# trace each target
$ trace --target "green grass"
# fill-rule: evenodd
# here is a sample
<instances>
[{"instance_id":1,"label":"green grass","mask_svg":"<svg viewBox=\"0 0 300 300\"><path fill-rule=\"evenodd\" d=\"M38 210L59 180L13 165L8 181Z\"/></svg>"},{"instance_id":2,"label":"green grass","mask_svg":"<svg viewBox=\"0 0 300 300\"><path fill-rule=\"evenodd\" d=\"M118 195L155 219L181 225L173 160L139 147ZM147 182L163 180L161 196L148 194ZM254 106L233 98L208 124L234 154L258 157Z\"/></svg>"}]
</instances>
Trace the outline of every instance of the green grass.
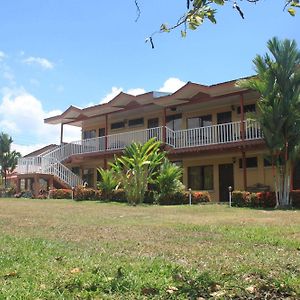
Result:
<instances>
[{"instance_id":1,"label":"green grass","mask_svg":"<svg viewBox=\"0 0 300 300\"><path fill-rule=\"evenodd\" d=\"M0 199L0 299L202 299L232 299L285 299L300 299L300 211L270 211L234 208L218 205L168 207L152 206L131 207L120 204L108 204L92 202L75 202L64 200L34 200Z\"/></svg>"}]
</instances>

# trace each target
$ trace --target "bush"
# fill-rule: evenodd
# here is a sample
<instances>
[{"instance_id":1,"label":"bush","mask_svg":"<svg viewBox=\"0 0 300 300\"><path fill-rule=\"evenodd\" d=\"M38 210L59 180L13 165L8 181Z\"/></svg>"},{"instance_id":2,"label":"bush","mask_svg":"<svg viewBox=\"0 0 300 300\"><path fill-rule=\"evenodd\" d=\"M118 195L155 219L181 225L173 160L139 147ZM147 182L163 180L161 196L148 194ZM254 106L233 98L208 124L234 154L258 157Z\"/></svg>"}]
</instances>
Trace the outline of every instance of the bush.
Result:
<instances>
[{"instance_id":1,"label":"bush","mask_svg":"<svg viewBox=\"0 0 300 300\"><path fill-rule=\"evenodd\" d=\"M124 190L122 189L116 189L118 190L113 190L111 196L111 198L109 199L105 199L108 200L116 202L125 203L127 202L126 194Z\"/></svg>"},{"instance_id":2,"label":"bush","mask_svg":"<svg viewBox=\"0 0 300 300\"><path fill-rule=\"evenodd\" d=\"M159 196L158 201L159 205L176 205L189 204L189 192L185 191L186 192L177 192L172 194L168 194L164 196ZM211 198L209 192L205 191L201 191L197 192L192 192L192 204L196 204L210 202Z\"/></svg>"},{"instance_id":3,"label":"bush","mask_svg":"<svg viewBox=\"0 0 300 300\"><path fill-rule=\"evenodd\" d=\"M177 193L163 195L159 195L157 200L158 204L163 205L180 205L184 204L185 200L185 192L175 192Z\"/></svg>"},{"instance_id":4,"label":"bush","mask_svg":"<svg viewBox=\"0 0 300 300\"><path fill-rule=\"evenodd\" d=\"M152 190L147 190L146 192L145 190L144 200L143 202L147 204L153 204L155 201L155 192Z\"/></svg>"},{"instance_id":5,"label":"bush","mask_svg":"<svg viewBox=\"0 0 300 300\"><path fill-rule=\"evenodd\" d=\"M252 193L244 191L233 191L232 194L232 204L233 206L242 207L257 207L270 208L274 208L276 205L276 199L275 192L264 192Z\"/></svg>"},{"instance_id":6,"label":"bush","mask_svg":"<svg viewBox=\"0 0 300 300\"><path fill-rule=\"evenodd\" d=\"M54 189L49 191L49 197L53 199L72 199L72 190L70 189Z\"/></svg>"},{"instance_id":7,"label":"bush","mask_svg":"<svg viewBox=\"0 0 300 300\"><path fill-rule=\"evenodd\" d=\"M74 191L74 199L79 201L86 200L96 200L98 196L98 200L100 198L99 193L96 193L96 190L92 189L93 188L77 187Z\"/></svg>"}]
</instances>

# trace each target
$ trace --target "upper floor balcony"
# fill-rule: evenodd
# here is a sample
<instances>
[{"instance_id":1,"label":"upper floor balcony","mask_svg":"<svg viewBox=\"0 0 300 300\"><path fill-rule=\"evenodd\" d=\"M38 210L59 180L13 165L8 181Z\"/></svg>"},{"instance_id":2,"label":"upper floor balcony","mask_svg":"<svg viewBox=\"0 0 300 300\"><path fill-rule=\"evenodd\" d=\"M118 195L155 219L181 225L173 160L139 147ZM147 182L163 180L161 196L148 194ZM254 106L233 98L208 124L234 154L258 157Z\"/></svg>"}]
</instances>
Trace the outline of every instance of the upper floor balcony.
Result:
<instances>
[{"instance_id":1,"label":"upper floor balcony","mask_svg":"<svg viewBox=\"0 0 300 300\"><path fill-rule=\"evenodd\" d=\"M90 139L85 139L67 144L54 151L59 157L61 161L73 155L92 153L98 153L115 152L124 148L134 142L144 143L151 138L155 137L158 140L174 149L180 149L213 145L223 144L262 139L263 136L258 123L251 120L246 120L242 122L239 121L196 128L173 131L169 128L164 126L152 128L109 135Z\"/></svg>"},{"instance_id":2,"label":"upper floor balcony","mask_svg":"<svg viewBox=\"0 0 300 300\"><path fill-rule=\"evenodd\" d=\"M82 181L79 177L61 163L74 155L97 154L102 154L118 152L134 142L144 143L151 138L155 138L173 150L195 148L198 150L202 147L206 147L212 145L227 145L242 142L262 139L263 136L258 123L250 120L246 120L243 122L233 122L196 128L174 131L165 126L152 128L109 135L101 137L86 139L62 145L49 152L44 153L35 157L19 158L17 172L21 174L38 173L54 175L71 186L75 186Z\"/></svg>"}]
</instances>

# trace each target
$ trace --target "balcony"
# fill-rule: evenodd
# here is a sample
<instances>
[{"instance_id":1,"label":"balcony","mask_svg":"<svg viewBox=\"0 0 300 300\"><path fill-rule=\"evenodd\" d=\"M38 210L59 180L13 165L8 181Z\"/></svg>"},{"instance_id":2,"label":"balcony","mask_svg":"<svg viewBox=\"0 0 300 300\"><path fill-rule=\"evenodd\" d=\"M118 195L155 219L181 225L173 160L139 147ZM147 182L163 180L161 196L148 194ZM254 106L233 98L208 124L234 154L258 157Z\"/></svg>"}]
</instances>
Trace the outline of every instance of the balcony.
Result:
<instances>
[{"instance_id":1,"label":"balcony","mask_svg":"<svg viewBox=\"0 0 300 300\"><path fill-rule=\"evenodd\" d=\"M23 158L19 159L18 170L22 173L34 173L47 171L48 166L56 162L61 162L73 155L87 154L92 153L105 153L118 151L123 149L133 142L145 143L149 139L154 137L163 143L174 149L180 149L222 144L227 144L236 142L262 139L262 133L257 122L246 120L243 127L241 122L233 122L197 128L174 131L166 127L159 127L110 135L96 138L82 140L66 144L42 156L36 157Z\"/></svg>"},{"instance_id":2,"label":"balcony","mask_svg":"<svg viewBox=\"0 0 300 300\"><path fill-rule=\"evenodd\" d=\"M198 128L174 131L166 127L159 127L135 131L116 134L95 138L82 140L60 146L49 152L43 153L41 156L20 158L18 161L17 173L22 174L29 174L36 173L53 175L70 186L76 186L82 183L82 179L61 163L66 159L74 155L94 153L106 153L119 151L134 142L144 143L154 137L159 141L167 145L172 149L186 149L194 147L198 148L213 145L227 144L244 141L258 140L263 138L258 122L247 120L244 123L238 122L227 123Z\"/></svg>"}]
</instances>

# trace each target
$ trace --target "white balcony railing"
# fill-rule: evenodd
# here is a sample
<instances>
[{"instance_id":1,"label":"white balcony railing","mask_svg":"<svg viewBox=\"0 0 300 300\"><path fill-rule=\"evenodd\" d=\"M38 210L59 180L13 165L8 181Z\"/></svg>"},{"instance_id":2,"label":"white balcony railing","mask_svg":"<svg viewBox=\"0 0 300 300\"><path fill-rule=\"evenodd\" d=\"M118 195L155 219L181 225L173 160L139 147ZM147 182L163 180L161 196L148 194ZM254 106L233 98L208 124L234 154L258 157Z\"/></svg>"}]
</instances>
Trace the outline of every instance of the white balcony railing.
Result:
<instances>
[{"instance_id":1,"label":"white balcony railing","mask_svg":"<svg viewBox=\"0 0 300 300\"><path fill-rule=\"evenodd\" d=\"M81 183L81 179L62 164L61 162L73 155L121 150L131 143L136 142L144 143L151 138L156 137L156 139L175 149L189 148L236 142L244 140L251 140L260 139L263 137L258 123L254 121L246 120L243 125L240 121L197 128L174 131L167 127L159 127L110 135L96 138L81 140L60 146L51 151L36 157L23 158L19 159L18 163L17 172L24 174L37 173L53 174L71 186L74 186Z\"/></svg>"}]
</instances>

